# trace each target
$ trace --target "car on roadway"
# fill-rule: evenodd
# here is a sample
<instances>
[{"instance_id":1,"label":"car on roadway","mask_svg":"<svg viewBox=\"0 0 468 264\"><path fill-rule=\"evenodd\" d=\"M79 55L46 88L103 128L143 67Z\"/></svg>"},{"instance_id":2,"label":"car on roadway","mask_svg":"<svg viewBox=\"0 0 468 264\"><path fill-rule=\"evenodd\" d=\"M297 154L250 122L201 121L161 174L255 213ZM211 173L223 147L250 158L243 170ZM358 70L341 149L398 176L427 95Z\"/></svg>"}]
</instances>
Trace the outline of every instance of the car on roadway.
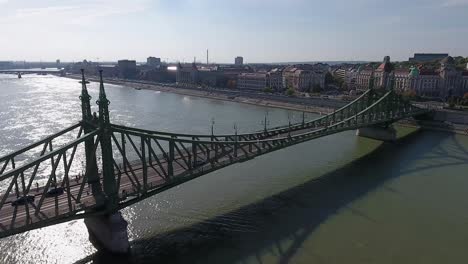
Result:
<instances>
[{"instance_id":1,"label":"car on roadway","mask_svg":"<svg viewBox=\"0 0 468 264\"><path fill-rule=\"evenodd\" d=\"M26 196L20 197L11 203L11 206L17 207L15 206L25 205L26 203L30 203L34 202L35 196L31 195Z\"/></svg>"},{"instance_id":2,"label":"car on roadway","mask_svg":"<svg viewBox=\"0 0 468 264\"><path fill-rule=\"evenodd\" d=\"M61 187L57 187L59 188L54 188L49 190L46 194L46 197L53 197L58 196L64 193L64 189Z\"/></svg>"}]
</instances>

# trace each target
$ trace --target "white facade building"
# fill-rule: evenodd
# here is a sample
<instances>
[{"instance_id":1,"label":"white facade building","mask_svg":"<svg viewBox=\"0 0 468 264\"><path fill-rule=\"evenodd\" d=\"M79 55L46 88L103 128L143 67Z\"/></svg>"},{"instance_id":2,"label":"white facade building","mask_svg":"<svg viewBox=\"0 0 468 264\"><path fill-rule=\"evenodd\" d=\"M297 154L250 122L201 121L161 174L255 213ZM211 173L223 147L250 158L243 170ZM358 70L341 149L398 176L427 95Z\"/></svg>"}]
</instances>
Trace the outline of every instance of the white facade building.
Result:
<instances>
[{"instance_id":1,"label":"white facade building","mask_svg":"<svg viewBox=\"0 0 468 264\"><path fill-rule=\"evenodd\" d=\"M243 73L238 76L237 85L238 89L245 90L256 90L260 91L265 89L267 86L267 74L265 73Z\"/></svg>"},{"instance_id":2,"label":"white facade building","mask_svg":"<svg viewBox=\"0 0 468 264\"><path fill-rule=\"evenodd\" d=\"M415 91L416 95L433 98L445 98L453 96L462 96L468 92L468 68L464 71L459 71L455 69L455 60L451 57L447 57L441 61L441 65L439 69L427 69L421 66L408 69L393 69L389 57L385 57L384 62L375 70L369 67L365 69L360 68L354 73L349 73L349 78L345 78L346 83L351 89L362 90L367 90L370 86L370 79L374 78L374 87L389 87L390 79L393 75L395 79L394 88L401 92L408 91Z\"/></svg>"}]
</instances>

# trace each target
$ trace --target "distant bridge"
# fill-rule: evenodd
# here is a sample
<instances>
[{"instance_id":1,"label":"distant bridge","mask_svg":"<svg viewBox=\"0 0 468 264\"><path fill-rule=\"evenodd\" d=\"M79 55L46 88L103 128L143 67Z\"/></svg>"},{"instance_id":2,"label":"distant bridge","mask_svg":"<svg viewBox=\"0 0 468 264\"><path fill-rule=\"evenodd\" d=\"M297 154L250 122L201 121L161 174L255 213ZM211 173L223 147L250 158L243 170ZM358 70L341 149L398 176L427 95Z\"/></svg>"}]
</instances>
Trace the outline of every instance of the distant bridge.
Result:
<instances>
[{"instance_id":1,"label":"distant bridge","mask_svg":"<svg viewBox=\"0 0 468 264\"><path fill-rule=\"evenodd\" d=\"M7 70L0 70L0 74L13 74L17 75L32 74L55 74L62 75L62 77L65 73L65 70L63 69L11 69Z\"/></svg>"},{"instance_id":2,"label":"distant bridge","mask_svg":"<svg viewBox=\"0 0 468 264\"><path fill-rule=\"evenodd\" d=\"M212 134L183 134L148 130L124 126L111 123L108 106L109 102L106 95L101 71L99 99L99 117L91 114L91 98L88 93L83 73L81 84L82 120L74 125L31 145L0 158L0 238L74 219L84 218L91 236L112 251L120 252L129 247L126 241L126 223L117 211L123 208L190 180L239 162L243 162L271 152L318 138L345 131L372 127L385 130L394 122L426 113L427 110L416 107L404 100L392 90L376 90L371 87L357 99L332 113L311 121L295 123L251 133L218 135ZM62 138L73 134L75 139L64 144ZM79 170L84 173L79 177ZM24 158L33 155L32 159ZM85 157L81 161L78 156Z\"/></svg>"}]
</instances>

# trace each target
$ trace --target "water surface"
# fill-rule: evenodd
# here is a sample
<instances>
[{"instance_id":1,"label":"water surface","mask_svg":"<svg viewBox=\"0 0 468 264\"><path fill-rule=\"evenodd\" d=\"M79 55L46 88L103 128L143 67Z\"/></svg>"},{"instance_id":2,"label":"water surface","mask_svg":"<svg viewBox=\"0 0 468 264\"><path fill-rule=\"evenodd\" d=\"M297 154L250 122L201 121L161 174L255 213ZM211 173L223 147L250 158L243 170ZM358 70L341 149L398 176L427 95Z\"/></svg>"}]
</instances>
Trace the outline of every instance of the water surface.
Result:
<instances>
[{"instance_id":1,"label":"water surface","mask_svg":"<svg viewBox=\"0 0 468 264\"><path fill-rule=\"evenodd\" d=\"M351 131L322 138L260 157L248 162L237 164L186 183L123 210L124 217L128 220L132 254L126 259L116 259L96 251L87 240L87 232L82 220L74 221L28 232L0 240L0 263L86 263L94 261L100 263L291 263L463 263L468 257L466 247L468 240L468 203L466 191L468 184L468 138L440 132L421 132L393 145L356 137ZM284 110L143 90L139 91L121 86L107 85L112 122L136 127L186 133L210 133L211 118L215 118L215 133L232 133L234 122L242 133L263 128L261 123L267 110L271 126L288 123L288 115L298 121L302 115ZM12 75L0 75L0 156L8 153L73 124L80 119L80 85L74 80L49 76L26 75L21 80ZM93 83L88 86L94 102L97 98L97 84Z\"/></svg>"}]
</instances>

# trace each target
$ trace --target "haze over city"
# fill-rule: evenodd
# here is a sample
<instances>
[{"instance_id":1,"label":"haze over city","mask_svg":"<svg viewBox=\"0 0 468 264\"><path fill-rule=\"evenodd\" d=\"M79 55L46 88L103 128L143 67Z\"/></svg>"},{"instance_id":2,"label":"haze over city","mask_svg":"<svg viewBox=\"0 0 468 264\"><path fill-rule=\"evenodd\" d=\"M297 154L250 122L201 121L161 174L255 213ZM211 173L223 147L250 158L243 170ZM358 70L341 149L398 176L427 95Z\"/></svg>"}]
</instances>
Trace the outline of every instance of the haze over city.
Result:
<instances>
[{"instance_id":1,"label":"haze over city","mask_svg":"<svg viewBox=\"0 0 468 264\"><path fill-rule=\"evenodd\" d=\"M59 58L63 61L79 61L84 59L106 61L115 61L121 58L131 58L143 62L149 54L161 56L163 60L176 61L193 61L194 56L200 61L204 61L206 49L210 49L210 60L220 63L231 62L233 57L241 55L249 62L336 61L357 60L380 61L384 55L389 55L394 60L405 60L415 52L447 52L453 55L467 56L468 52L468 26L467 28L468 0L428 0L406 1L359 0L355 1L255 0L222 1L206 0L197 1L191 0L164 1L136 0L101 0L97 1L81 0L62 1L54 0L35 1L31 0L22 1L0 0L0 47L0 60L54 61Z\"/></svg>"},{"instance_id":2,"label":"haze over city","mask_svg":"<svg viewBox=\"0 0 468 264\"><path fill-rule=\"evenodd\" d=\"M37 263L168 263L172 264L269 263L347 263L465 263L468 258L467 242L468 130L468 0L23 0L0 0L0 264Z\"/></svg>"}]
</instances>

